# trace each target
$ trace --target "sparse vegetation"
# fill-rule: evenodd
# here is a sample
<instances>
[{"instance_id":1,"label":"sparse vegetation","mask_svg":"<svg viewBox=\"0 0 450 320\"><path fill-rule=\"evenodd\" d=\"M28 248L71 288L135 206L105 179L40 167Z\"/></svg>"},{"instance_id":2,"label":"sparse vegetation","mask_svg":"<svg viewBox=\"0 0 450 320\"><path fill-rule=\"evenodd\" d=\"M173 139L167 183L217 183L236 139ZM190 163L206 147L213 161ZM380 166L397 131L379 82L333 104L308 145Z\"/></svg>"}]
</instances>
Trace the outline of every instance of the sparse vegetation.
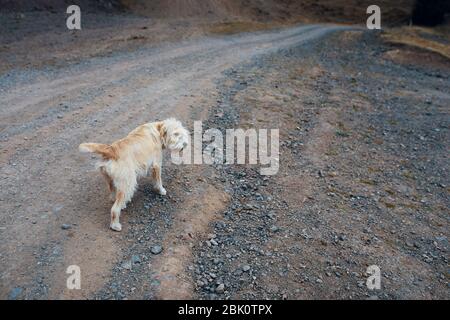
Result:
<instances>
[{"instance_id":1,"label":"sparse vegetation","mask_svg":"<svg viewBox=\"0 0 450 320\"><path fill-rule=\"evenodd\" d=\"M433 28L405 26L403 27L387 29L385 33L381 36L389 43L405 45L429 51L436 53L446 58L450 59L450 27L446 26L443 26L439 28Z\"/></svg>"}]
</instances>

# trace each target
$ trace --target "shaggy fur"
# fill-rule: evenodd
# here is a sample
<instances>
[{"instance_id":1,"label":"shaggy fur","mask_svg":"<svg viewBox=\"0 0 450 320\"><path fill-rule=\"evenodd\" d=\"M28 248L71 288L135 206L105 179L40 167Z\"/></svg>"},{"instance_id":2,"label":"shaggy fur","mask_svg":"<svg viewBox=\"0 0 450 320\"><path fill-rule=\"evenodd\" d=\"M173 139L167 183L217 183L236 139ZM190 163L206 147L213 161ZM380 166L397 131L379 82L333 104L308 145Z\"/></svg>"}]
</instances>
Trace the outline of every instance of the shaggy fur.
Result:
<instances>
[{"instance_id":1,"label":"shaggy fur","mask_svg":"<svg viewBox=\"0 0 450 320\"><path fill-rule=\"evenodd\" d=\"M80 152L93 152L102 156L103 160L97 164L108 185L114 204L111 209L111 221L110 228L116 231L121 231L121 225L119 221L120 213L131 199L137 187L137 179L148 174L150 168L154 182L155 188L161 195L165 195L166 191L162 185L161 177L162 155L162 149L167 148L171 150L181 150L188 144L189 138L189 133L182 125L180 121L171 118L163 121L148 123L138 127L128 134L128 136L115 142L110 145L94 143L82 143L79 147Z\"/></svg>"}]
</instances>

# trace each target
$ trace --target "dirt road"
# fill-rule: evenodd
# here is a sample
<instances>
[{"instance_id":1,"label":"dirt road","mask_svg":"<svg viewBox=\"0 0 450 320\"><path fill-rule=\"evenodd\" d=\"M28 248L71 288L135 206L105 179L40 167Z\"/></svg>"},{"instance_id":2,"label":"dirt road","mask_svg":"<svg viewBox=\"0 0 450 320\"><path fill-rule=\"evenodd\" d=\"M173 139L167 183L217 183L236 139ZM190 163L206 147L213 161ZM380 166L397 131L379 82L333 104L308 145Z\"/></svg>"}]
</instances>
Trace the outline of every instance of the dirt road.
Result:
<instances>
[{"instance_id":1,"label":"dirt road","mask_svg":"<svg viewBox=\"0 0 450 320\"><path fill-rule=\"evenodd\" d=\"M358 41L348 27L310 25L267 32L221 37L207 37L96 57L58 68L46 67L24 70L13 70L0 77L1 204L0 231L0 298L57 299L84 298L250 298L365 297L374 295L361 287L369 254L385 250L381 264L397 268L386 273L393 285L380 298L447 296L445 270L449 216L437 211L448 209L448 172L444 170L433 184L439 192L424 200L437 224L427 224L428 236L420 243L421 223L414 223L416 237L407 243L408 250L426 250L423 254L434 262L423 262L423 256L414 259L408 252L398 256L397 249L404 246L391 239L399 236L400 226L383 225L390 217L373 218L370 208L340 222L335 214L347 212L343 202L352 201L352 211L360 200L377 197L377 211L400 209L372 189L378 182L359 177L365 188L359 195L349 191L343 196L336 182L318 185L317 178L350 181L349 159L341 159L330 168L330 158L342 155L334 139L350 136L347 120L339 120L341 110L316 108L333 103L372 112L375 104L366 88L354 93L355 99L349 99L346 81L355 82L363 70L361 65L350 67L350 56L342 57L341 52ZM191 128L195 119L220 129L238 127L282 127L283 165L278 176L263 179L251 168L228 168L208 166L166 167L162 177L169 195L162 197L151 192L150 183L144 180L123 216L123 231L119 234L108 229L110 203L104 183L94 167L95 160L78 153L77 144L87 141L108 143L123 136L142 123L173 116L179 118ZM433 115L447 111L438 108L449 102L448 73L444 70L429 93L440 112L430 111ZM82 290L67 290L68 265L79 265L82 276ZM409 287L395 297L406 274L396 275L395 270L411 265L412 282L419 281L417 292ZM448 138L448 121L443 117L436 133L440 142ZM323 268L335 288L351 288L345 293L324 288ZM432 153L447 170L448 160L443 149L435 148ZM383 219L381 231L364 224L371 219ZM337 260L345 251L349 256L346 267L339 266ZM419 95L406 82L402 95ZM373 242L378 249L361 247L364 241ZM349 35L342 44L332 34ZM399 188L411 194L411 186L399 183ZM359 152L359 148L345 144L344 149ZM305 244L289 240L298 237L309 242ZM279 281L286 282L286 290L279 290ZM313 202L322 197L325 208ZM388 155L381 155L381 163L388 163ZM292 149L304 154L300 160ZM257 252L262 258L253 257L249 252ZM291 92L276 93L281 87ZM410 210L421 211L417 203ZM232 250L221 252L228 244ZM316 220L320 213L328 217ZM334 247L345 242L344 248ZM338 202L327 199L334 196ZM333 221L333 227L324 221Z\"/></svg>"},{"instance_id":2,"label":"dirt road","mask_svg":"<svg viewBox=\"0 0 450 320\"><path fill-rule=\"evenodd\" d=\"M101 277L109 273L112 265L120 255L121 246L116 238L126 238L126 231L117 235L107 229L108 210L109 204L98 175L94 174L93 162L83 158L77 151L78 143L85 141L100 141L109 142L121 137L143 122L175 116L188 124L205 118L209 112L203 101L212 98L213 82L223 71L256 55L273 51L290 45L316 38L339 29L335 27L305 26L277 32L221 38L209 38L105 58L98 58L57 70L36 70L32 73L18 71L2 77L1 112L2 170L1 262L2 268L2 298L14 287L27 288L24 293L26 297L64 297L65 267L74 263L86 271L84 284L93 290L104 281ZM40 294L33 282L44 275L47 289ZM61 230L62 223L75 226L69 231ZM89 290L83 290L85 296Z\"/></svg>"}]
</instances>

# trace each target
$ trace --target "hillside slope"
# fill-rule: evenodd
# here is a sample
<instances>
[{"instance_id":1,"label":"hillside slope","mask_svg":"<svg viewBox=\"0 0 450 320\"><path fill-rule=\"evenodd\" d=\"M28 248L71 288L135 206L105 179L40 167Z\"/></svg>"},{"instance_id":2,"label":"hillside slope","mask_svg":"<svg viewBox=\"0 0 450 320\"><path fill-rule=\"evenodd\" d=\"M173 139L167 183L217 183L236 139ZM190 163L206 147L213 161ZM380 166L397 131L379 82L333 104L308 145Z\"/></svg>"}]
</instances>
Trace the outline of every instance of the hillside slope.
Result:
<instances>
[{"instance_id":1,"label":"hillside slope","mask_svg":"<svg viewBox=\"0 0 450 320\"><path fill-rule=\"evenodd\" d=\"M156 18L184 19L188 18L207 19L211 18L228 19L238 18L255 20L262 22L270 21L321 22L364 23L367 16L366 11L367 7L373 3L369 0L276 0L145 0L40 0L0 0L0 6L1 12L45 11L58 12L65 9L68 5L77 4L86 12L105 11L129 11L136 14ZM414 0L400 0L395 2L386 0L381 0L376 3L381 7L383 23L394 24L409 22L412 11Z\"/></svg>"},{"instance_id":2,"label":"hillside slope","mask_svg":"<svg viewBox=\"0 0 450 320\"><path fill-rule=\"evenodd\" d=\"M175 18L202 17L242 17L260 20L289 20L309 22L313 21L359 23L365 22L367 7L373 3L368 0L320 0L316 1L306 0L169 0L162 1L130 0L120 0L124 7L139 14L162 18L166 17ZM408 21L412 11L414 0L402 0L394 2L383 0L377 2L382 11L383 20L387 23L399 23Z\"/></svg>"}]
</instances>

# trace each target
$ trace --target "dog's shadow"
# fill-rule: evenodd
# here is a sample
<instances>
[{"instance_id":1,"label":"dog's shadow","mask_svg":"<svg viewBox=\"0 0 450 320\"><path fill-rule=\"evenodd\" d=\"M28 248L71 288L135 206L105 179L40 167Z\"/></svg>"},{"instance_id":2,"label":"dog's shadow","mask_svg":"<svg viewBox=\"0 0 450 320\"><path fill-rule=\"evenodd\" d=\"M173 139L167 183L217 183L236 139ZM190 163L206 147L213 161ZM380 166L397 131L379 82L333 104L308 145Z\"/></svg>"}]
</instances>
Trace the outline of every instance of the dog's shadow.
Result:
<instances>
[{"instance_id":1,"label":"dog's shadow","mask_svg":"<svg viewBox=\"0 0 450 320\"><path fill-rule=\"evenodd\" d=\"M129 224L130 220L133 221L147 222L155 220L154 223L159 219L166 220L160 216L162 212L166 213L170 211L162 208L171 202L169 195L162 196L156 190L154 184L154 179L149 175L139 179L138 186L131 200L122 211L121 218L125 224ZM111 199L109 191L105 180L98 171L92 176L92 181L84 181L85 187L79 188L78 197L85 199L84 208L90 208L94 214L89 216L90 223L97 224L101 221L104 221L105 225L109 224L109 220L111 209L114 203ZM169 191L172 187L172 176L166 176L163 186L167 186Z\"/></svg>"},{"instance_id":2,"label":"dog's shadow","mask_svg":"<svg viewBox=\"0 0 450 320\"><path fill-rule=\"evenodd\" d=\"M140 178L137 189L130 202L128 203L126 208L122 211L124 220L123 220L126 224L130 219L137 220L135 219L141 220L147 217L153 218L159 216L154 214L156 210L160 211L160 205L168 203L168 196L159 194L155 187L153 178L150 176ZM170 186L170 180L172 179L167 179L165 185Z\"/></svg>"}]
</instances>

